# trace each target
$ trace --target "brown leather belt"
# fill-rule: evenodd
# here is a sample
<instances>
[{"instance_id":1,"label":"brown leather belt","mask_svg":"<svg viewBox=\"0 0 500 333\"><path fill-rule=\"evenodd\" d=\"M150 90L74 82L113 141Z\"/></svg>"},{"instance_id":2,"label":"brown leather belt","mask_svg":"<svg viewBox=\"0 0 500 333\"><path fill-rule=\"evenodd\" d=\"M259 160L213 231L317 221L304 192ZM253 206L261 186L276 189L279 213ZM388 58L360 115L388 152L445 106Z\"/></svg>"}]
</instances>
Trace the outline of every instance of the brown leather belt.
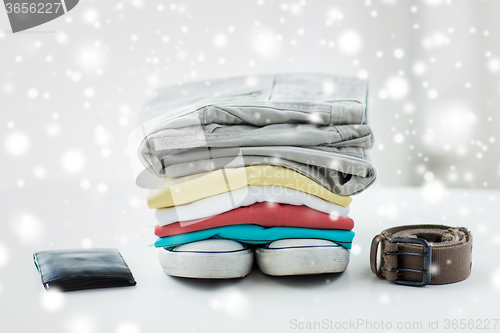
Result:
<instances>
[{"instance_id":1,"label":"brown leather belt","mask_svg":"<svg viewBox=\"0 0 500 333\"><path fill-rule=\"evenodd\" d=\"M424 286L428 284L438 285L452 283L464 280L470 275L472 266L472 235L465 227L452 227L441 225L409 225L390 228L383 231L372 239L370 255L371 270L376 275L398 284L414 286ZM377 266L377 251L379 243L381 245L380 266Z\"/></svg>"}]
</instances>

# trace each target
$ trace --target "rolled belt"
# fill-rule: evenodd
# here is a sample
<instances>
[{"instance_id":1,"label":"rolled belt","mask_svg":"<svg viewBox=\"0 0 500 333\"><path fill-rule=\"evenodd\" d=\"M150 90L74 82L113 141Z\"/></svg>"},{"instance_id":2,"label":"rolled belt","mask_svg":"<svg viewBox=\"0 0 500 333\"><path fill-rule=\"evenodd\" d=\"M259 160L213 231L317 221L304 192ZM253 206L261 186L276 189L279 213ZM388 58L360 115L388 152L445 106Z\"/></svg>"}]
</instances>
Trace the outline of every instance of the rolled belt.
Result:
<instances>
[{"instance_id":1,"label":"rolled belt","mask_svg":"<svg viewBox=\"0 0 500 333\"><path fill-rule=\"evenodd\" d=\"M453 227L441 225L409 225L395 227L384 230L372 240L370 255L371 270L376 275L398 284L416 286L435 285L452 283L464 280L470 275L472 266L472 234L464 227ZM380 266L377 265L377 251L380 243Z\"/></svg>"}]
</instances>

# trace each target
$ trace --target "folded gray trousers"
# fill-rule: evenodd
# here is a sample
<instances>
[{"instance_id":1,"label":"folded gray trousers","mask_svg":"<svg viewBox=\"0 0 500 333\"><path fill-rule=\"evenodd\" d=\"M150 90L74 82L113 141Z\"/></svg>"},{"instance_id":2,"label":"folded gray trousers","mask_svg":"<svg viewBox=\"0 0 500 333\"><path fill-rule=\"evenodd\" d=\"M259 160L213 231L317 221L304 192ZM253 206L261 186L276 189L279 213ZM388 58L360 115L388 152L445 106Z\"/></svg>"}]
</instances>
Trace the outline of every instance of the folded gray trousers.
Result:
<instances>
[{"instance_id":1,"label":"folded gray trousers","mask_svg":"<svg viewBox=\"0 0 500 333\"><path fill-rule=\"evenodd\" d=\"M367 81L354 78L320 74L283 74L231 78L189 83L159 90L157 95L146 103L140 116L142 138L139 149L139 157L146 169L137 179L138 186L161 189L164 183L156 180L163 177L179 177L223 168L265 164L283 166L299 172L313 179L336 194L351 195L359 193L372 184L376 176L376 169L365 159L364 150L372 147L374 138L369 125L363 124L366 107Z\"/></svg>"}]
</instances>

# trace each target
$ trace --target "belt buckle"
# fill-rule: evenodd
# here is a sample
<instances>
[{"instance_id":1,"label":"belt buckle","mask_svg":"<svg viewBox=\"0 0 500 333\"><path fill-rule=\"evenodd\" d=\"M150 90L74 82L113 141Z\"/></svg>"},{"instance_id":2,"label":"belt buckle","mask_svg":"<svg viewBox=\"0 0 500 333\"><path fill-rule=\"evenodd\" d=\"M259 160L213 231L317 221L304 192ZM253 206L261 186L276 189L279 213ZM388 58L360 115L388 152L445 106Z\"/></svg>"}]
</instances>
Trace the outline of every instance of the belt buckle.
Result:
<instances>
[{"instance_id":1,"label":"belt buckle","mask_svg":"<svg viewBox=\"0 0 500 333\"><path fill-rule=\"evenodd\" d=\"M421 287L426 285L430 282L432 278L430 269L432 260L432 248L426 240L422 238L395 237L390 240L390 243L404 243L419 244L423 246L423 253L401 252L388 252L384 254L389 255L410 255L421 256L423 260L423 265L422 270L418 270L406 268L393 268L387 269L387 271L394 272L400 272L405 271L409 272L422 273L422 281L395 280L391 281L399 285L403 285Z\"/></svg>"}]
</instances>

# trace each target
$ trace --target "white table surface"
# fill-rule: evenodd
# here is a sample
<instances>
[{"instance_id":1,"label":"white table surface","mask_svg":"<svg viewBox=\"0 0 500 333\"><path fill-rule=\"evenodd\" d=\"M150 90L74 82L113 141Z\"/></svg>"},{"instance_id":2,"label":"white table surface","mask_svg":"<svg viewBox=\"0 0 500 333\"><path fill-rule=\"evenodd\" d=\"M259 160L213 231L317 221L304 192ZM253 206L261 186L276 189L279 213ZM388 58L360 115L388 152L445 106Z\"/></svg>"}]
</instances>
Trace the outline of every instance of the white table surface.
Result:
<instances>
[{"instance_id":1,"label":"white table surface","mask_svg":"<svg viewBox=\"0 0 500 333\"><path fill-rule=\"evenodd\" d=\"M134 333L142 332L289 332L310 330L295 328L292 321L340 323L361 320L392 325L422 322L422 329L379 329L380 332L427 332L429 320L438 320L440 331L444 331L446 320L463 319L483 320L500 319L500 226L499 221L500 191L480 190L452 190L437 203L426 202L419 188L372 188L354 198L350 215L355 221L355 237L349 266L343 274L279 278L265 276L255 267L246 278L234 280L210 281L176 278L165 275L157 259L157 249L148 246L154 242L152 212L146 208L143 198L145 192L130 183L108 183L109 189L101 194L94 185L88 190L82 190L78 182L34 182L22 188L9 188L1 191L0 258L0 332L72 332L77 333L100 332ZM371 237L392 225L430 223L466 226L474 233L473 273L466 281L449 285L420 288L399 286L377 278L370 272L368 256ZM118 248L129 265L138 283L135 287L96 290L54 294L47 293L42 286L39 275L32 261L32 252L51 249L80 248L84 246ZM364 325L342 331L367 331ZM326 327L317 331L336 331ZM500 331L500 322L494 330L485 331Z\"/></svg>"}]
</instances>

